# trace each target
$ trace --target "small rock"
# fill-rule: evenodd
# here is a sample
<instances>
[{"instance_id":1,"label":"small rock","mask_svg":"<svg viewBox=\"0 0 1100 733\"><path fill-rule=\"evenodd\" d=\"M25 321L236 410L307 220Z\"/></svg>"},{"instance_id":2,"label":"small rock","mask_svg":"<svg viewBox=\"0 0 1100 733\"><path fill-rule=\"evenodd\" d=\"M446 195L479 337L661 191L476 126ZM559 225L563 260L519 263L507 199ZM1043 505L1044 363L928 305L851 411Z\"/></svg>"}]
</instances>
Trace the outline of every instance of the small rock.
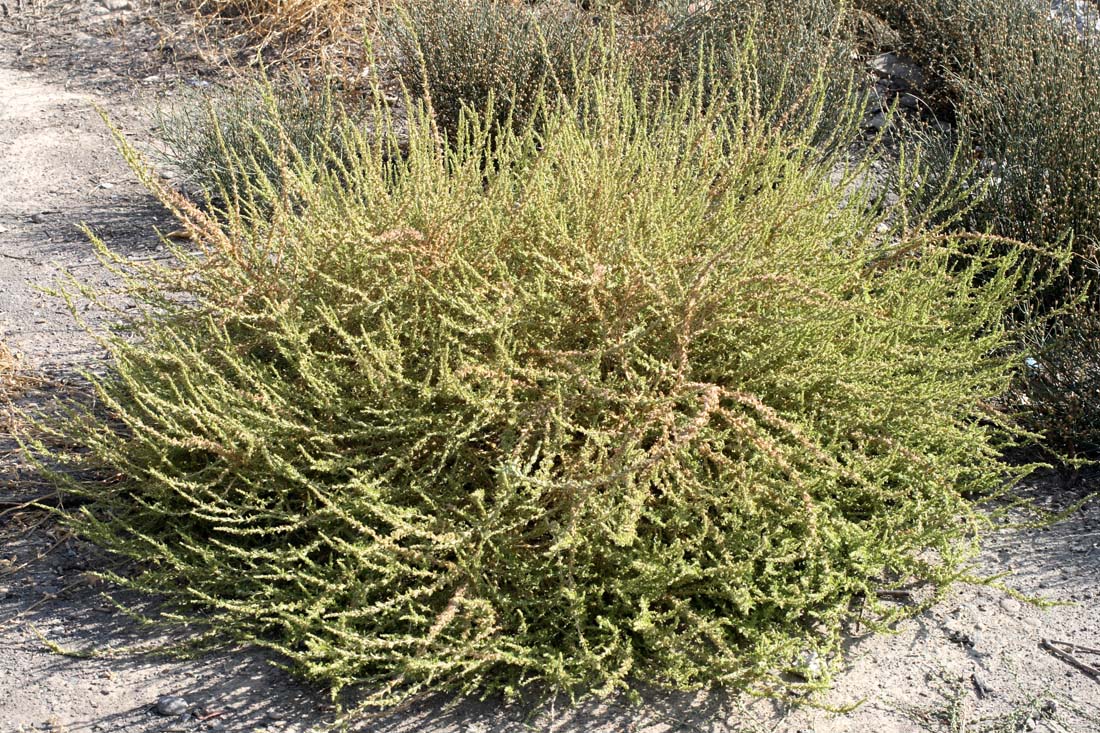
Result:
<instances>
[{"instance_id":1,"label":"small rock","mask_svg":"<svg viewBox=\"0 0 1100 733\"><path fill-rule=\"evenodd\" d=\"M109 11L117 11L132 9L132 4L130 0L101 0L101 4Z\"/></svg>"},{"instance_id":2,"label":"small rock","mask_svg":"<svg viewBox=\"0 0 1100 733\"><path fill-rule=\"evenodd\" d=\"M981 699L985 699L993 696L994 692L993 688L984 677L975 672L972 674L971 679L978 696Z\"/></svg>"},{"instance_id":3,"label":"small rock","mask_svg":"<svg viewBox=\"0 0 1100 733\"><path fill-rule=\"evenodd\" d=\"M1021 606L1020 602L1015 599L1007 596L1000 601L1000 608L1007 613L1014 614L1020 611Z\"/></svg>"},{"instance_id":4,"label":"small rock","mask_svg":"<svg viewBox=\"0 0 1100 733\"><path fill-rule=\"evenodd\" d=\"M30 218L31 223L40 224L45 223L46 219L45 215L42 213L35 213Z\"/></svg>"},{"instance_id":5,"label":"small rock","mask_svg":"<svg viewBox=\"0 0 1100 733\"><path fill-rule=\"evenodd\" d=\"M916 110L920 107L921 103L920 99L912 94L904 93L899 98L899 103L901 107L912 110Z\"/></svg>"},{"instance_id":6,"label":"small rock","mask_svg":"<svg viewBox=\"0 0 1100 733\"><path fill-rule=\"evenodd\" d=\"M871 69L879 76L902 82L911 88L918 89L923 86L925 79L924 74L920 67L910 59L888 52L877 55L868 62Z\"/></svg>"},{"instance_id":7,"label":"small rock","mask_svg":"<svg viewBox=\"0 0 1100 733\"><path fill-rule=\"evenodd\" d=\"M947 638L953 642L973 649L978 643L978 637L976 633L972 633L958 628L952 628L947 630Z\"/></svg>"},{"instance_id":8,"label":"small rock","mask_svg":"<svg viewBox=\"0 0 1100 733\"><path fill-rule=\"evenodd\" d=\"M186 701L181 697L169 695L165 695L158 698L155 709L158 714L164 716L180 716L187 712L189 707Z\"/></svg>"},{"instance_id":9,"label":"small rock","mask_svg":"<svg viewBox=\"0 0 1100 733\"><path fill-rule=\"evenodd\" d=\"M813 651L805 651L801 656L800 662L801 666L799 674L808 680L814 680L820 677L823 671L823 664L819 655Z\"/></svg>"},{"instance_id":10,"label":"small rock","mask_svg":"<svg viewBox=\"0 0 1100 733\"><path fill-rule=\"evenodd\" d=\"M874 130L880 130L887 126L888 122L886 115L880 111L875 113L863 122L861 126L865 129Z\"/></svg>"},{"instance_id":11,"label":"small rock","mask_svg":"<svg viewBox=\"0 0 1100 733\"><path fill-rule=\"evenodd\" d=\"M1053 717L1058 711L1058 705L1056 701L1052 699L1048 699L1043 701L1040 707L1040 712L1047 717Z\"/></svg>"},{"instance_id":12,"label":"small rock","mask_svg":"<svg viewBox=\"0 0 1100 733\"><path fill-rule=\"evenodd\" d=\"M1033 718L1029 717L1024 720L1022 726L1022 730L1028 732L1035 731L1038 727L1036 722Z\"/></svg>"},{"instance_id":13,"label":"small rock","mask_svg":"<svg viewBox=\"0 0 1100 733\"><path fill-rule=\"evenodd\" d=\"M99 184L99 188L109 190L114 188L115 184L106 181Z\"/></svg>"}]
</instances>

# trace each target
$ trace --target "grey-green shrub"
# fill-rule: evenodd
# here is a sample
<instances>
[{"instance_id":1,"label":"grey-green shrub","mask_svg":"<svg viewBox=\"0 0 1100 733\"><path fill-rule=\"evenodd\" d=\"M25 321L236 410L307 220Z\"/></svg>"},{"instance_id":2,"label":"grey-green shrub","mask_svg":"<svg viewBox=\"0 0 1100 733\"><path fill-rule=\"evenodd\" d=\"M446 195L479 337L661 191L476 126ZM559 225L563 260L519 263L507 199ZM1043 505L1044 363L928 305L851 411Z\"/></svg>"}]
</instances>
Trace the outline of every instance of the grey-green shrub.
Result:
<instances>
[{"instance_id":1,"label":"grey-green shrub","mask_svg":"<svg viewBox=\"0 0 1100 733\"><path fill-rule=\"evenodd\" d=\"M342 143L341 126L352 120L360 120L366 112L352 96L339 94L331 82L290 74L271 81L265 77L206 91L189 90L170 107L162 107L158 113L158 134L163 159L182 172L203 191L222 198L257 188L263 181L282 189L281 180L289 163L299 159L308 165L320 162L335 155L339 160Z\"/></svg>"},{"instance_id":2,"label":"grey-green shrub","mask_svg":"<svg viewBox=\"0 0 1100 733\"><path fill-rule=\"evenodd\" d=\"M1045 435L1049 449L1076 456L1091 453L1100 442L1100 403L1095 398L1100 357L1093 337L1100 304L1100 147L1100 50L1097 33L1079 33L1073 25L1052 20L1045 4L1028 0L903 0L899 2L862 1L891 21L902 37L903 51L920 61L939 84L932 92L954 111L958 133L953 141L980 162L981 194L969 203L958 224L970 230L987 231L1024 241L1041 251L1070 241L1074 260L1065 268L1057 257L1037 253L1033 262L1048 273L1037 280L1043 284L1030 295L1024 317L1039 319L1027 329L1027 346L1043 368L1022 373L1011 401L1019 407L1019 418L1030 428Z\"/></svg>"},{"instance_id":3,"label":"grey-green shrub","mask_svg":"<svg viewBox=\"0 0 1100 733\"><path fill-rule=\"evenodd\" d=\"M890 5L904 37L905 48L940 79L940 92L953 107L964 143L982 160L992 183L970 217L970 226L1040 245L1056 243L1072 232L1075 251L1093 260L1100 235L1100 152L1093 143L1100 133L1100 58L1095 37L1078 33L1072 27L1050 19L1049 9L1032 0L908 0Z\"/></svg>"},{"instance_id":4,"label":"grey-green shrub","mask_svg":"<svg viewBox=\"0 0 1100 733\"><path fill-rule=\"evenodd\" d=\"M824 88L826 108L845 108L849 96L858 85L853 55L855 47L847 5L834 0L673 0L662 4L668 19L653 32L656 49L653 73L690 88L702 73L704 89L728 90L731 72L741 67L740 56L751 39L759 98L755 102L770 113L772 123L801 125L800 105L807 105L816 100L807 92Z\"/></svg>"},{"instance_id":5,"label":"grey-green shrub","mask_svg":"<svg viewBox=\"0 0 1100 733\"><path fill-rule=\"evenodd\" d=\"M454 145L441 145L428 114L412 109L399 136L382 105L373 116L375 136L344 124L349 162L293 165L299 196L292 207L275 198L245 215L212 221L146 175L145 180L199 238L169 266L101 254L129 275L127 294L142 306L123 337L105 336L113 371L95 384L109 422L78 408L68 423L54 428L76 450L54 457L82 469L57 475L62 487L92 500L67 514L73 530L141 564L121 582L203 611L202 619L231 637L278 649L301 674L337 689L361 684L369 702L387 704L427 689L514 693L534 684L554 690L609 692L641 680L685 689L716 683L768 693L820 686L837 662L843 629L864 602L864 624L903 613L876 600L882 585L926 579L941 588L957 578L989 516L974 503L1004 486L998 448L1008 435L985 419L987 400L1003 392L1014 364L1001 323L1019 280L1012 254L985 256L940 233L909 230L897 242L881 242L882 213L854 183L863 173L811 147L815 124L798 133L773 125L746 107L732 115L693 96L636 95L623 81L597 77L572 101L549 104L540 125L512 134L485 117L468 119ZM855 137L860 103L852 100L843 135ZM811 650L827 662L819 672L804 669ZM90 471L110 480L78 484Z\"/></svg>"},{"instance_id":6,"label":"grey-green shrub","mask_svg":"<svg viewBox=\"0 0 1100 733\"><path fill-rule=\"evenodd\" d=\"M442 0L414 0L400 7L385 36L393 49L400 80L417 97L429 96L443 130L454 134L463 104L483 112L492 101L497 125L509 118L520 127L528 120L541 90L568 94L576 86L577 69L608 62L607 46L615 46L612 56L631 58L639 92L655 82L707 94L733 92L729 101L755 104L770 113L770 122L796 127L816 114L807 108L819 100L810 91L822 77L826 107L843 108L858 82L852 56L855 47L844 5L834 0L722 0L590 5L592 12L567 3L516 4L486 0L453 3ZM755 57L752 95L745 88L731 89L730 80L745 70L744 54Z\"/></svg>"},{"instance_id":7,"label":"grey-green shrub","mask_svg":"<svg viewBox=\"0 0 1100 733\"><path fill-rule=\"evenodd\" d=\"M1091 309L1077 306L1065 316L1034 324L1027 330L1025 344L1029 359L1017 375L1005 400L1007 407L1024 427L1042 436L1042 447L1051 454L1072 464L1082 459L1094 459L1100 451L1100 411L1096 408L1100 399L1100 360L1097 353L1097 345L1100 340L1100 317Z\"/></svg>"},{"instance_id":8,"label":"grey-green shrub","mask_svg":"<svg viewBox=\"0 0 1100 733\"><path fill-rule=\"evenodd\" d=\"M417 98L429 97L440 128L451 136L457 133L460 112L466 104L483 113L492 104L494 124L522 127L530 118L544 89L569 94L575 86L575 67L588 55L595 28L587 14L566 2L529 4L479 0L452 2L448 0L411 0L397 6L384 35L391 49L400 81Z\"/></svg>"}]
</instances>

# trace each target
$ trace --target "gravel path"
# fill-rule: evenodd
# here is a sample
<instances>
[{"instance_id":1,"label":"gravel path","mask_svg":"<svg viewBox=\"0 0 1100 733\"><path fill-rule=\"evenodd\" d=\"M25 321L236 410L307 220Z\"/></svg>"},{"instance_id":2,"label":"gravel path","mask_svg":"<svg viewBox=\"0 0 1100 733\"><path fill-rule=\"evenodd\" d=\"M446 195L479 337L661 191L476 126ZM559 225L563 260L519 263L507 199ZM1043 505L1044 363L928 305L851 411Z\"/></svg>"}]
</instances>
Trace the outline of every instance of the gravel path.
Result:
<instances>
[{"instance_id":1,"label":"gravel path","mask_svg":"<svg viewBox=\"0 0 1100 733\"><path fill-rule=\"evenodd\" d=\"M851 668L840 678L829 704L840 706L865 701L856 711L838 715L817 709L791 711L764 701L732 700L718 693L692 695L648 694L640 707L618 702L524 708L487 702L434 700L358 728L393 733L521 731L776 731L828 733L995 730L974 721L1001 717L1005 730L1100 731L1100 683L1040 646L1044 637L1100 648L1100 511L1094 507L1049 530L1011 530L992 538L983 559L983 572L1013 571L1006 585L1068 604L1042 610L988 588L964 587L893 634L850 642ZM44 392L75 381L76 368L95 364L99 354L59 301L41 292L65 271L99 284L106 278L77 224L84 222L114 247L139 257L154 255L158 246L152 227L169 224L118 156L92 104L99 104L140 143L149 140L151 102L177 82L196 83L211 71L163 31L164 17L121 0L102 6L86 1L55 8L0 7L0 70L0 339L23 355L27 368L45 376ZM185 661L126 653L126 648L162 645L173 639L122 614L109 599L144 608L148 602L96 584L86 573L113 562L67 534L40 511L13 509L18 497L43 489L13 452L11 438L0 434L0 731L303 731L319 729L332 718L325 695L291 679L259 651L236 649ZM1065 502L1100 484L1095 477L1070 492L1049 476L1032 488L1039 501ZM952 711L969 726L951 728L939 714Z\"/></svg>"},{"instance_id":2,"label":"gravel path","mask_svg":"<svg viewBox=\"0 0 1100 733\"><path fill-rule=\"evenodd\" d=\"M150 633L119 612L84 573L110 562L88 546L69 537L39 511L12 511L10 505L26 493L28 482L9 451L0 450L0 510L7 512L0 519L0 732L27 730L81 731L260 730L270 723L278 730L304 730L324 719L325 698L294 683L256 652L217 655L182 663L154 657L126 655L87 658L86 654L171 642L162 632ZM148 135L137 97L69 89L41 74L19 69L12 50L20 35L0 33L0 338L24 358L25 369L46 378L45 390L77 381L73 372L98 357L94 344L74 321L61 301L43 292L65 272L99 284L106 278L80 226L82 222L117 248L138 257L152 255L159 246L152 227L168 222L164 214L144 192L116 151L94 104L107 106L113 117L140 138ZM154 708L161 695L183 696L188 717L158 715ZM111 594L140 608L140 600ZM54 644L78 655L65 657ZM42 486L29 482L34 494Z\"/></svg>"}]
</instances>

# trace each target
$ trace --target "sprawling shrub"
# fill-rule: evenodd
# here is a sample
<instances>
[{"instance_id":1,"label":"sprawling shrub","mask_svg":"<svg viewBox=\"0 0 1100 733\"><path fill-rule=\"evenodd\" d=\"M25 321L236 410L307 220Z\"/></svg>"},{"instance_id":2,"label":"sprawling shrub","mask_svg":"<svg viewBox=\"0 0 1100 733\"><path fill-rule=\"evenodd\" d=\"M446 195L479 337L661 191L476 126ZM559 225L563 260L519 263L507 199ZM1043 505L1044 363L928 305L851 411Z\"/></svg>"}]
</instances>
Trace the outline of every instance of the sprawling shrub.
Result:
<instances>
[{"instance_id":1,"label":"sprawling shrub","mask_svg":"<svg viewBox=\"0 0 1100 733\"><path fill-rule=\"evenodd\" d=\"M1042 250L1064 240L1072 241L1073 263L1063 270L1057 259L1040 255L1035 262L1054 273L1034 295L1028 312L1044 320L1031 329L1034 356L1049 368L1025 372L1020 379L1027 393L1021 417L1029 426L1046 434L1052 448L1078 454L1083 446L1100 446L1100 402L1090 397L1096 387L1082 391L1083 381L1097 383L1089 375L1100 370L1100 355L1092 338L1100 309L1100 149L1094 143L1100 136L1100 37L1051 15L1048 5L1030 0L909 0L888 3L864 0L866 4L890 20L902 35L903 50L920 61L938 82L934 91L955 113L959 145L972 152L985 185L960 222L964 227L1024 240ZM1086 290L1085 300L1065 309Z\"/></svg>"},{"instance_id":2,"label":"sprawling shrub","mask_svg":"<svg viewBox=\"0 0 1100 733\"><path fill-rule=\"evenodd\" d=\"M865 622L879 612L878 587L917 579L945 585L957 575L974 533L989 521L973 502L1002 485L1001 432L986 416L985 400L1004 391L1011 368L1001 318L1018 280L1012 256L965 255L951 238L910 229L886 245L879 230L885 216L855 182L864 174L812 148L815 126L799 133L773 126L745 109L732 116L694 96L638 98L622 84L603 80L578 97L549 107L539 132L492 133L493 119L472 117L452 146L439 145L427 114L412 110L400 145L381 105L371 138L344 124L352 159L344 165L296 165L297 205L266 202L272 213L209 220L145 178L196 234L199 251L178 250L172 267L103 255L128 274L128 297L143 306L119 336L105 336L114 371L95 385L110 422L80 410L60 431L81 450L66 459L110 479L87 486L57 479L92 502L68 515L76 531L141 564L136 575L119 580L204 611L204 620L231 635L279 650L309 677L337 688L362 682L378 703L430 688L516 691L536 682L557 690L614 690L639 679L682 688L717 683L773 691L794 684L785 673L798 669L818 685L829 673L806 659L834 659L844 624L865 599ZM854 137L858 103L842 113Z\"/></svg>"}]
</instances>

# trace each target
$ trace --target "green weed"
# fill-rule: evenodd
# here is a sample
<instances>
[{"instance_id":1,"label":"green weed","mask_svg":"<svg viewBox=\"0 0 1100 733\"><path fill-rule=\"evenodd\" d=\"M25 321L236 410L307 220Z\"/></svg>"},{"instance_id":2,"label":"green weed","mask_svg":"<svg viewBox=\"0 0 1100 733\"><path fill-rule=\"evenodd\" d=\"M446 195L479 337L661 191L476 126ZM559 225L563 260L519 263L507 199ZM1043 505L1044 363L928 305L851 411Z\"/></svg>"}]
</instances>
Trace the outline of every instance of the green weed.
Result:
<instances>
[{"instance_id":1,"label":"green weed","mask_svg":"<svg viewBox=\"0 0 1100 733\"><path fill-rule=\"evenodd\" d=\"M811 87L814 114L802 130L773 125L757 104L724 105L734 94L638 94L622 78L598 76L572 96L538 106L541 124L500 130L493 117L461 114L455 139L443 146L430 112L415 107L396 119L377 93L368 125L340 122L340 155L282 160L281 189L252 168L216 220L190 206L135 163L144 180L195 236L170 265L126 260L98 244L103 259L122 274L136 311L118 310L120 334L103 334L113 371L94 382L102 415L74 405L69 420L49 427L79 449L51 458L82 469L56 474L59 484L91 501L67 516L77 532L141 564L137 574L117 580L193 609L226 635L279 650L305 676L335 689L361 685L369 703L391 704L418 692L442 689L513 694L534 684L555 691L608 693L640 680L683 689L717 684L769 694L819 689L837 664L842 630L862 598L884 624L896 613L874 600L886 577L947 585L959 575L989 517L974 503L1005 486L999 448L1009 438L986 405L1005 389L1017 360L1001 323L1022 283L1014 256L913 225L885 243L880 227L889 216L858 182L867 171L811 145L829 114L835 151L859 135L860 99L826 110L823 81ZM749 53L733 71L743 100L759 94ZM71 295L111 301L86 286Z\"/></svg>"}]
</instances>

